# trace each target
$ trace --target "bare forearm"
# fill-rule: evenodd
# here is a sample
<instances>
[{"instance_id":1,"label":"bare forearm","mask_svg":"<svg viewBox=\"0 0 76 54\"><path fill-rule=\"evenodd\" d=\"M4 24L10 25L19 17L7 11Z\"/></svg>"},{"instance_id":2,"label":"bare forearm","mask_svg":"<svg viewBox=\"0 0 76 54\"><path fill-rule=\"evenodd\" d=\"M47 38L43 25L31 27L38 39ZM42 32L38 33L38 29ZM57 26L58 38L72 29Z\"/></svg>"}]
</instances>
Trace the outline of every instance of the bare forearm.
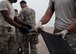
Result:
<instances>
[{"instance_id":1,"label":"bare forearm","mask_svg":"<svg viewBox=\"0 0 76 54\"><path fill-rule=\"evenodd\" d=\"M73 23L67 28L69 32L70 32L76 29L76 22Z\"/></svg>"},{"instance_id":2,"label":"bare forearm","mask_svg":"<svg viewBox=\"0 0 76 54\"><path fill-rule=\"evenodd\" d=\"M46 24L51 18L54 12L49 8L48 8L46 12L43 17L42 17L40 21L43 23L41 24Z\"/></svg>"},{"instance_id":3,"label":"bare forearm","mask_svg":"<svg viewBox=\"0 0 76 54\"><path fill-rule=\"evenodd\" d=\"M1 11L2 16L3 15L5 21L6 21L10 24L16 27L20 27L22 25L20 25L10 18L9 15L10 14L8 10L3 10L4 11Z\"/></svg>"},{"instance_id":4,"label":"bare forearm","mask_svg":"<svg viewBox=\"0 0 76 54\"><path fill-rule=\"evenodd\" d=\"M17 27L17 28L21 26L21 25L16 22L10 18L8 17L4 19L7 21L7 22L15 27Z\"/></svg>"}]
</instances>

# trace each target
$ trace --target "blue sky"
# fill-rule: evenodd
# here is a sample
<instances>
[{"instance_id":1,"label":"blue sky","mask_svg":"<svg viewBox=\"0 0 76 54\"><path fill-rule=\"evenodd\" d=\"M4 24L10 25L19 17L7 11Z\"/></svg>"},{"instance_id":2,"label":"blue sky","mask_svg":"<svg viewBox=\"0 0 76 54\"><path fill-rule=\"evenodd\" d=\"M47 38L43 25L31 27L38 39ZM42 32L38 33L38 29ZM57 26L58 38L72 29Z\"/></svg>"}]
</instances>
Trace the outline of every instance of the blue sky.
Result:
<instances>
[{"instance_id":1,"label":"blue sky","mask_svg":"<svg viewBox=\"0 0 76 54\"><path fill-rule=\"evenodd\" d=\"M49 0L25 0L27 3L28 7L29 7L35 10L36 14L36 23L39 21L44 14L48 6ZM54 27L55 14L54 14L50 21L44 26L47 26ZM14 3L13 6L16 10L17 8L19 12L21 9L19 3L21 0L18 0L17 3ZM1 1L2 0L0 0L0 1Z\"/></svg>"}]
</instances>

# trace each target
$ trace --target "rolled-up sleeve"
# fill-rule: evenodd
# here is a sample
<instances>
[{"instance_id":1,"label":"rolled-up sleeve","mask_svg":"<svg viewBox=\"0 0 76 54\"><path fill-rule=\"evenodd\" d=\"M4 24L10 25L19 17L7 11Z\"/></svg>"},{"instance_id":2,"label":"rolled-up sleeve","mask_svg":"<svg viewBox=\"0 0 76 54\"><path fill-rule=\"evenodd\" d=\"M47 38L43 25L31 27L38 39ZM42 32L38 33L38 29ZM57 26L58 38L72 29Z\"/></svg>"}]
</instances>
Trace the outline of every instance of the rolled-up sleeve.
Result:
<instances>
[{"instance_id":1,"label":"rolled-up sleeve","mask_svg":"<svg viewBox=\"0 0 76 54\"><path fill-rule=\"evenodd\" d=\"M7 3L8 2L3 1L1 2L0 3L0 11L4 10L8 10Z\"/></svg>"}]
</instances>

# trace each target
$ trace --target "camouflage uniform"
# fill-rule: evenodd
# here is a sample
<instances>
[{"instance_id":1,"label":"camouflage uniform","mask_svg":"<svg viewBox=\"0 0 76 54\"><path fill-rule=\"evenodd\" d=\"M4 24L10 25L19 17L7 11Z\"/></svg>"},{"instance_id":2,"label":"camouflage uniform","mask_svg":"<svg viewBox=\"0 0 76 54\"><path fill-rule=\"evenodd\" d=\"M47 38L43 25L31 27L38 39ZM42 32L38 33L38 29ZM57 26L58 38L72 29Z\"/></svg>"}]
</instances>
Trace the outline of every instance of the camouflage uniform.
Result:
<instances>
[{"instance_id":1,"label":"camouflage uniform","mask_svg":"<svg viewBox=\"0 0 76 54\"><path fill-rule=\"evenodd\" d=\"M76 30L74 31L69 33L65 36L65 40L69 43L69 47L70 45L76 54ZM54 33L61 32L58 30L54 30Z\"/></svg>"},{"instance_id":2,"label":"camouflage uniform","mask_svg":"<svg viewBox=\"0 0 76 54\"><path fill-rule=\"evenodd\" d=\"M25 34L25 35L21 33L21 32L17 30L17 34L18 38L17 36L18 39L19 47L22 48L23 54L29 54L29 44L30 42L30 46L31 54L37 54L37 50L36 45L38 42L38 34L36 33L32 34L34 33L30 33L33 35L27 34ZM24 8L23 8L19 14L19 16L20 20L26 24L30 25L30 27L31 25L33 30L35 26L35 14L34 10L33 10L28 7Z\"/></svg>"},{"instance_id":3,"label":"camouflage uniform","mask_svg":"<svg viewBox=\"0 0 76 54\"><path fill-rule=\"evenodd\" d=\"M4 17L1 13L1 11L5 10L9 10L9 16L13 21L15 14L14 13L14 9L10 2L8 0L4 0L0 2L0 54L17 54L17 46L16 37L14 31L15 30L13 26L8 23L7 22L4 18Z\"/></svg>"},{"instance_id":4,"label":"camouflage uniform","mask_svg":"<svg viewBox=\"0 0 76 54\"><path fill-rule=\"evenodd\" d=\"M12 34L12 30L10 31L11 30L6 27L4 27L0 26L0 54L17 54L17 49L16 36Z\"/></svg>"}]
</instances>

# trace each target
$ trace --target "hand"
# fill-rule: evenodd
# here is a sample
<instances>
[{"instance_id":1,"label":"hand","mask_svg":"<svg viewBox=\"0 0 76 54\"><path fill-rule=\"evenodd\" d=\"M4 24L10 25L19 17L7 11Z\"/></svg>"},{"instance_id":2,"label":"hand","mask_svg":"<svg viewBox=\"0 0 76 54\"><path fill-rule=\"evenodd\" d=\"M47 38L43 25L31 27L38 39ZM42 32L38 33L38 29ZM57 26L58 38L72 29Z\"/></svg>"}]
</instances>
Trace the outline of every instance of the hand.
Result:
<instances>
[{"instance_id":1,"label":"hand","mask_svg":"<svg viewBox=\"0 0 76 54\"><path fill-rule=\"evenodd\" d=\"M66 29L58 33L55 34L60 35L61 35L62 39L63 37L63 40L68 32L68 30Z\"/></svg>"},{"instance_id":2,"label":"hand","mask_svg":"<svg viewBox=\"0 0 76 54\"><path fill-rule=\"evenodd\" d=\"M38 31L39 28L42 28L42 22L40 20L36 25L34 29L36 31Z\"/></svg>"}]
</instances>

